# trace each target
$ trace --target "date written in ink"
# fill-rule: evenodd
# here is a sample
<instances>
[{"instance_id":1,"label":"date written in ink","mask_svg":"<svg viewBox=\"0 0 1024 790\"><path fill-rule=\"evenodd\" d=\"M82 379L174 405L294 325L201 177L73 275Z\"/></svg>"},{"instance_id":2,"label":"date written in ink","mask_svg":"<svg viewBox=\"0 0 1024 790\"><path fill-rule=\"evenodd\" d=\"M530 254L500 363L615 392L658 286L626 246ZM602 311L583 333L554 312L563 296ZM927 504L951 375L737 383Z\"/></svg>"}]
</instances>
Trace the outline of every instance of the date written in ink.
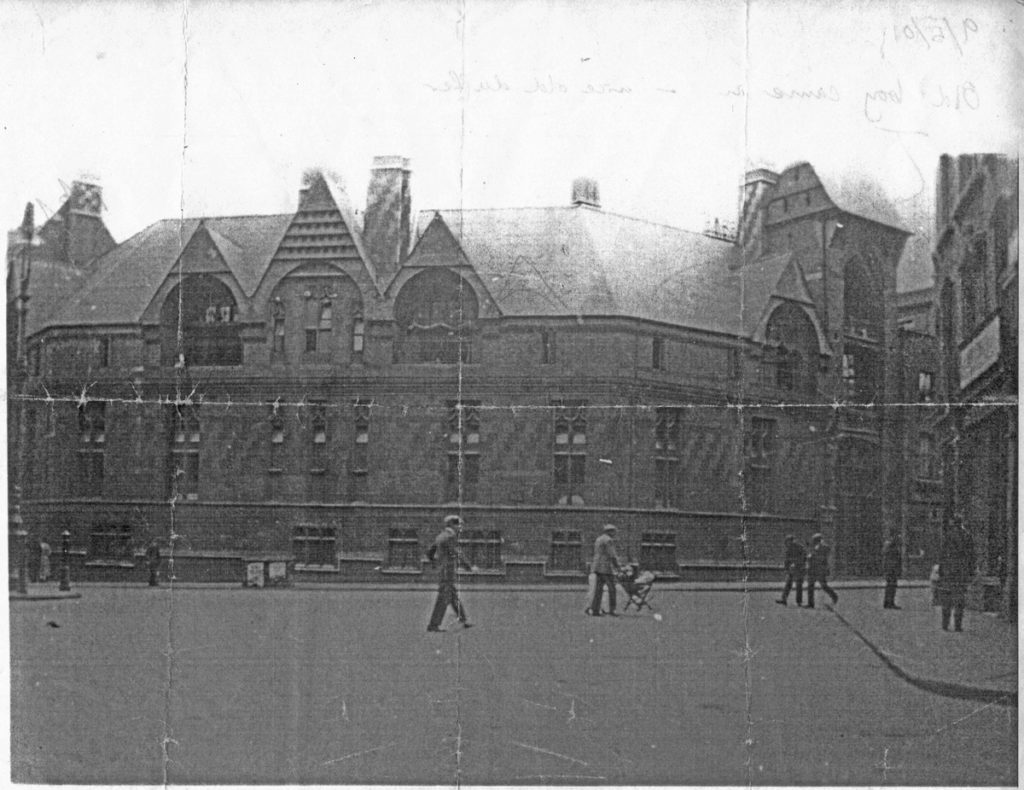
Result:
<instances>
[{"instance_id":1,"label":"date written in ink","mask_svg":"<svg viewBox=\"0 0 1024 790\"><path fill-rule=\"evenodd\" d=\"M886 46L889 41L897 45L917 46L927 50L945 48L953 49L960 55L964 55L964 48L979 31L979 26L975 20L965 17L952 20L948 17L922 16L912 16L903 24L898 23L883 28L881 48L881 54L884 59Z\"/></svg>"}]
</instances>

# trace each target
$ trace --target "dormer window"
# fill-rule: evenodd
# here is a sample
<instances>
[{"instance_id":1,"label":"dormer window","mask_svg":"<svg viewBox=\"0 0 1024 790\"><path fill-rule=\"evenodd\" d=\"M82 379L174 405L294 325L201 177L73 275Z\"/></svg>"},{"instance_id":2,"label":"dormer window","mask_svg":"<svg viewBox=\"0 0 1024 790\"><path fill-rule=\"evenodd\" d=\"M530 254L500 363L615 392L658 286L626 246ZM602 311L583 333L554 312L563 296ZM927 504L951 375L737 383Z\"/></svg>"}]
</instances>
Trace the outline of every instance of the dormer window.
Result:
<instances>
[{"instance_id":1,"label":"dormer window","mask_svg":"<svg viewBox=\"0 0 1024 790\"><path fill-rule=\"evenodd\" d=\"M799 307L791 303L783 303L772 312L766 327L766 346L763 351L762 370L762 384L784 391L815 392L817 384L817 372L815 366L815 359L817 355L817 333L807 314Z\"/></svg>"},{"instance_id":2,"label":"dormer window","mask_svg":"<svg viewBox=\"0 0 1024 790\"><path fill-rule=\"evenodd\" d=\"M234 320L236 313L236 303L230 288L215 276L202 274L187 277L170 291L161 309L161 337L162 361L164 365L199 366L240 366L243 360L242 343L238 324Z\"/></svg>"},{"instance_id":3,"label":"dormer window","mask_svg":"<svg viewBox=\"0 0 1024 790\"><path fill-rule=\"evenodd\" d=\"M307 292L307 320L305 332L305 349L306 353L321 352L326 352L330 350L330 340L333 329L333 295L324 293L318 297L311 292Z\"/></svg>"},{"instance_id":4,"label":"dormer window","mask_svg":"<svg viewBox=\"0 0 1024 790\"><path fill-rule=\"evenodd\" d=\"M476 296L471 285L461 277L446 269L432 269L420 273L404 284L395 301L395 316L399 329L395 344L395 362L404 363L458 364L471 362L473 344L479 308Z\"/></svg>"}]
</instances>

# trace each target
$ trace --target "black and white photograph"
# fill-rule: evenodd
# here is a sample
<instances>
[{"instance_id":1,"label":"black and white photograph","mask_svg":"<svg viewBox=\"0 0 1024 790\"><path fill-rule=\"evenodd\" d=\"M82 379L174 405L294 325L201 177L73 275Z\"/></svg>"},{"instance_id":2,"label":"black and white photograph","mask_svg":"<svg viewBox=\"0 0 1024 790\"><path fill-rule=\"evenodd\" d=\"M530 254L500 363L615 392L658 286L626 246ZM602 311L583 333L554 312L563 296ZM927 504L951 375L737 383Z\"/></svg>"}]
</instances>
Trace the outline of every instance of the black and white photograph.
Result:
<instances>
[{"instance_id":1,"label":"black and white photograph","mask_svg":"<svg viewBox=\"0 0 1024 790\"><path fill-rule=\"evenodd\" d=\"M6 553L0 782L23 786L834 787L1006 787L1018 785L1018 380L1019 152L1024 121L1024 0L802 0L0 0L0 217L6 226Z\"/></svg>"}]
</instances>

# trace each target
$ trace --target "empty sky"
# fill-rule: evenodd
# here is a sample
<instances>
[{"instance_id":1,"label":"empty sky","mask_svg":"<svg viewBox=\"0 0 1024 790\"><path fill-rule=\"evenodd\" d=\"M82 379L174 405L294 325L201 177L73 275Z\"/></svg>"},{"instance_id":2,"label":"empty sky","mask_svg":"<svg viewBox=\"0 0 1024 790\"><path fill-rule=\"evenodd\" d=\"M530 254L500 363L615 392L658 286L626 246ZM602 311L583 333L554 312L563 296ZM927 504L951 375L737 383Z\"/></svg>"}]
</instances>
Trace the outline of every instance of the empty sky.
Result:
<instances>
[{"instance_id":1,"label":"empty sky","mask_svg":"<svg viewBox=\"0 0 1024 790\"><path fill-rule=\"evenodd\" d=\"M0 210L7 228L19 224L25 201L36 200L41 219L60 205L63 183L87 172L102 179L110 227L118 241L165 217L294 211L303 168L318 165L340 173L357 208L362 208L372 156L399 153L412 158L415 208L566 204L572 177L585 174L598 179L605 209L699 230L712 217L734 220L742 171L753 165L781 166L802 159L835 174L868 173L906 213L932 209L936 160L943 151L1016 151L1022 115L1022 4L1013 0L965 3L686 2L298 2L0 2Z\"/></svg>"}]
</instances>

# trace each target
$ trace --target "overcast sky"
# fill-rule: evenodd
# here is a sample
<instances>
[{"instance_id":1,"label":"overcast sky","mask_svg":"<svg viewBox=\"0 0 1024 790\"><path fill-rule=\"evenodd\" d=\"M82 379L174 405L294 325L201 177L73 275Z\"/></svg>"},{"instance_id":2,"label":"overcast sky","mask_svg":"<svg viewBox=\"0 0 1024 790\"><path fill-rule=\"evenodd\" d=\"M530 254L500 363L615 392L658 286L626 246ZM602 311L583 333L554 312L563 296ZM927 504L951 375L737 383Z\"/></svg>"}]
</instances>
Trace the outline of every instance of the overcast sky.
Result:
<instances>
[{"instance_id":1,"label":"overcast sky","mask_svg":"<svg viewBox=\"0 0 1024 790\"><path fill-rule=\"evenodd\" d=\"M356 207L362 208L372 156L398 153L412 158L414 207L562 205L568 202L571 179L584 174L598 179L605 209L700 231L711 217L735 220L739 180L747 167L807 160L834 175L863 172L875 178L903 211L932 209L936 160L943 151L1016 151L1023 110L1022 5L1014 0L949 3L686 2L307 2L0 2L0 161L2 216L8 228L19 224L25 201L36 200L41 220L61 204L64 184L86 172L102 180L109 227L119 242L161 217L292 212L304 168L318 165L341 174Z\"/></svg>"}]
</instances>

